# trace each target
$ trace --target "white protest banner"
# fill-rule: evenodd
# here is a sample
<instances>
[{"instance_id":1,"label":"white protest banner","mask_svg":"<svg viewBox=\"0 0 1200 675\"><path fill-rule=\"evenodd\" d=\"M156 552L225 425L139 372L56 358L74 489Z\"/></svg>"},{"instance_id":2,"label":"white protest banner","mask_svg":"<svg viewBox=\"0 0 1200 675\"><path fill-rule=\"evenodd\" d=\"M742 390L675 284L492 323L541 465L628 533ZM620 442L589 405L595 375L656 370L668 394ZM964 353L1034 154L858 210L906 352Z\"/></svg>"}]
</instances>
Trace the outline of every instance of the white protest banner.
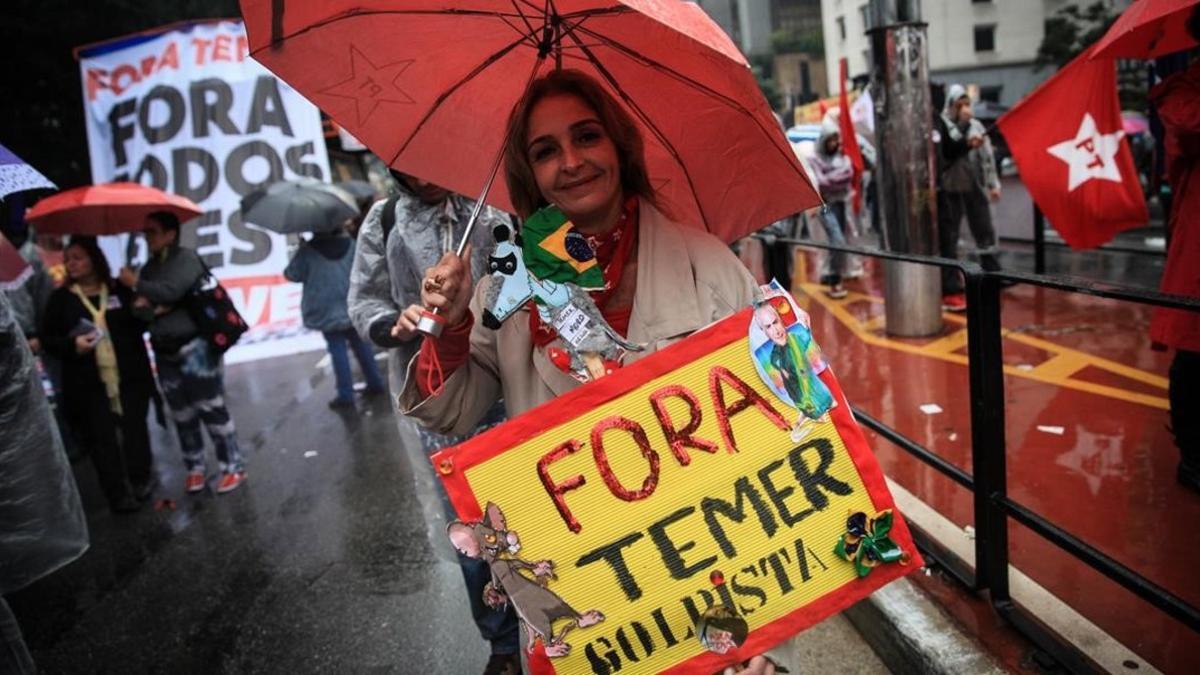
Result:
<instances>
[{"instance_id":1,"label":"white protest banner","mask_svg":"<svg viewBox=\"0 0 1200 675\"><path fill-rule=\"evenodd\" d=\"M251 328L228 354L227 361L238 361L322 347L319 335L305 332L300 323L300 285L287 282L281 274L288 260L286 238L242 221L239 206L241 197L271 182L304 176L327 180L330 172L318 109L248 56L248 43L241 21L209 21L178 24L78 49L93 183L131 180L188 197L207 211L184 227L182 244L197 250L229 292ZM102 243L111 263L126 263L128 236L123 235ZM144 248L139 240L134 259L144 259Z\"/></svg>"}]
</instances>

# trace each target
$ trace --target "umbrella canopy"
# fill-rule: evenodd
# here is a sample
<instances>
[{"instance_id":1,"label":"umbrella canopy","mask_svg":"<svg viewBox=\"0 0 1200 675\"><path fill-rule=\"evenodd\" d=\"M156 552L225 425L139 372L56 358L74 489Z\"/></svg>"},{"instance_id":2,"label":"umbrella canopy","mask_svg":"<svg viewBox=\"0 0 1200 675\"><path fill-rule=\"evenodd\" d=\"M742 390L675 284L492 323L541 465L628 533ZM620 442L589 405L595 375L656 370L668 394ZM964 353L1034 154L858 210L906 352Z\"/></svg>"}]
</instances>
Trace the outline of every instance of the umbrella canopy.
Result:
<instances>
[{"instance_id":1,"label":"umbrella canopy","mask_svg":"<svg viewBox=\"0 0 1200 675\"><path fill-rule=\"evenodd\" d=\"M4 235L0 233L0 291L12 290L20 287L29 277L32 273L33 269L12 244Z\"/></svg>"},{"instance_id":2,"label":"umbrella canopy","mask_svg":"<svg viewBox=\"0 0 1200 675\"><path fill-rule=\"evenodd\" d=\"M352 195L357 202L375 201L379 195L377 190L374 185L366 181L360 180L349 180L335 183L334 186Z\"/></svg>"},{"instance_id":3,"label":"umbrella canopy","mask_svg":"<svg viewBox=\"0 0 1200 675\"><path fill-rule=\"evenodd\" d=\"M175 214L182 222L203 214L203 209L189 199L136 183L126 182L111 183L74 188L43 199L33 206L25 218L37 226L40 234L61 234L108 235L141 230L146 216L154 212L165 211Z\"/></svg>"},{"instance_id":4,"label":"umbrella canopy","mask_svg":"<svg viewBox=\"0 0 1200 675\"><path fill-rule=\"evenodd\" d=\"M22 160L2 145L0 145L0 199L17 192L38 189L56 189L56 185L31 166Z\"/></svg>"},{"instance_id":5,"label":"umbrella canopy","mask_svg":"<svg viewBox=\"0 0 1200 675\"><path fill-rule=\"evenodd\" d=\"M283 234L307 232L322 232L336 230L348 219L356 217L359 212L354 197L348 193L331 185L312 180L296 180L275 182L244 197L241 201L242 219L246 222Z\"/></svg>"},{"instance_id":6,"label":"umbrella canopy","mask_svg":"<svg viewBox=\"0 0 1200 675\"><path fill-rule=\"evenodd\" d=\"M718 26L695 4L670 0L386 0L331 0L283 3L271 0L241 0L253 57L310 99L396 169L474 197L485 184L504 140L506 119L532 77L559 67L579 69L600 82L638 123L644 140L650 181L672 215L681 222L705 228L729 242L783 217L820 203L740 52ZM505 210L513 211L504 183L498 180L486 201Z\"/></svg>"},{"instance_id":7,"label":"umbrella canopy","mask_svg":"<svg viewBox=\"0 0 1200 675\"><path fill-rule=\"evenodd\" d=\"M1186 20L1200 0L1136 0L1125 10L1093 48L1089 59L1108 58L1148 59L1196 47L1197 43L1187 32Z\"/></svg>"}]
</instances>

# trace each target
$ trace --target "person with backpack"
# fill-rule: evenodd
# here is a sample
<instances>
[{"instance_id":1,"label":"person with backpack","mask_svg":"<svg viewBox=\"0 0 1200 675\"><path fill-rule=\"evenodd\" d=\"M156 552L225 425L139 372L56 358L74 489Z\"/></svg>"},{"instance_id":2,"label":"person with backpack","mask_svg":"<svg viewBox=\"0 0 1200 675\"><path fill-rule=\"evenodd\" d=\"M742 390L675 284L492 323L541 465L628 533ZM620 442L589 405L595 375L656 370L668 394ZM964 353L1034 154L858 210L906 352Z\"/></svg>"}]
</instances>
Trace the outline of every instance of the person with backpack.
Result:
<instances>
[{"instance_id":1,"label":"person with backpack","mask_svg":"<svg viewBox=\"0 0 1200 675\"><path fill-rule=\"evenodd\" d=\"M454 251L463 234L475 202L419 178L392 171L399 188L397 194L374 204L360 228L351 274L348 307L351 320L362 337L387 350L389 379L393 399L404 389L408 367L421 344L421 334L415 329L422 310L420 303L422 278L446 253ZM516 617L511 607L495 611L483 602L484 590L492 576L486 563L458 554L457 559L462 570L472 614L482 637L490 643L492 655L484 672L504 673L519 672L519 633ZM440 495L440 502L427 500L425 518L436 541L446 539L437 524L446 522L445 514L454 517L449 501L425 456L460 442L504 419L503 404L498 404L468 435L446 436L415 425L402 416L397 419L403 433L415 429L421 441L420 471L414 476L418 493ZM472 272L479 277L486 274L489 253L493 245L493 227L512 224L508 215L485 206L472 232L470 254Z\"/></svg>"},{"instance_id":2,"label":"person with backpack","mask_svg":"<svg viewBox=\"0 0 1200 675\"><path fill-rule=\"evenodd\" d=\"M386 386L376 365L372 348L355 332L349 316L347 302L351 268L355 255L355 242L341 230L315 233L309 241L303 242L284 271L285 279L303 284L301 310L303 323L306 328L322 332L326 341L336 381L337 396L327 404L334 409L353 409L355 405L352 371L348 353L351 349L367 382L366 395L372 396L386 393Z\"/></svg>"},{"instance_id":3,"label":"person with backpack","mask_svg":"<svg viewBox=\"0 0 1200 675\"><path fill-rule=\"evenodd\" d=\"M215 488L218 494L228 493L238 488L247 478L233 420L225 404L223 374L223 355L207 338L189 312L189 298L210 274L197 252L179 245L180 221L173 213L156 211L146 218L142 232L148 246L150 259L139 273L128 267L123 267L117 279L139 296L133 305L138 314L150 322L150 334L160 384L176 425L186 469L185 490L189 493L203 492L207 483L202 425L206 428L215 448L222 472Z\"/></svg>"}]
</instances>

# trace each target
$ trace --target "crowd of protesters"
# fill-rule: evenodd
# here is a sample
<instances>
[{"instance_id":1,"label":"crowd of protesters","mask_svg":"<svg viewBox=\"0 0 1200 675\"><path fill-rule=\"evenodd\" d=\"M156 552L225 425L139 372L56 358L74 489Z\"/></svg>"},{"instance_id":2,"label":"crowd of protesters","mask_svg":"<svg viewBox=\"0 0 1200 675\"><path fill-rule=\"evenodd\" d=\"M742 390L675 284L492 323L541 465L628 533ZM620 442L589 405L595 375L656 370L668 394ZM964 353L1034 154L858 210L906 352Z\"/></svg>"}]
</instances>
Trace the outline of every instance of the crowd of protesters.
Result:
<instances>
[{"instance_id":1,"label":"crowd of protesters","mask_svg":"<svg viewBox=\"0 0 1200 675\"><path fill-rule=\"evenodd\" d=\"M347 229L317 234L299 244L283 275L303 285L301 312L305 327L323 333L337 388L329 407L347 411L356 408L351 353L366 380L365 395L393 394L402 427L415 426L426 456L577 386L570 376L536 366L557 335L534 319L509 321L493 331L478 324L489 282L484 276L493 232L518 222L491 207L482 208L467 257L454 254L475 203L413 176L393 172L396 194L364 207ZM210 488L204 438L207 431L220 467L211 486L218 495L235 490L248 479L235 424L226 405L221 351L213 347L189 311L188 298L210 275L199 254L180 245L180 221L168 212L149 215L142 229L150 260L138 271L126 266L114 275L94 237L72 237L62 253L63 276L55 283L28 233L10 237L36 268L30 281L0 300L0 336L23 333L28 347L4 352L29 375L27 352L41 354L61 402L64 435L89 454L111 511L136 512L157 488L147 418L160 387L178 436L189 494ZM604 270L605 290L594 297L603 316L623 337L650 346L636 360L752 302L756 281L719 240L675 223L654 196L633 122L602 88L579 72L559 71L535 81L510 118L505 180L521 218L552 202L566 214L584 236ZM940 255L957 259L961 222L965 217L984 270L1000 270L990 203L999 199L1000 185L993 151L963 86L951 85L934 120ZM829 243L844 245L858 226L851 210L855 171L835 119L825 119L813 153L800 158L826 204L799 220L775 225L773 232L817 221ZM491 576L484 562L459 555L474 620L492 652L484 673L518 673L521 669L517 619L511 606L492 607L484 601ZM1171 373L1172 422L1183 453L1179 480L1195 486L1199 472L1192 427L1174 408L1196 399L1190 379L1175 374L1196 371L1195 324L1178 319L1172 334L1180 351ZM1162 103L1170 134L1193 134L1192 112L1172 113L1178 101L1195 99L1194 72L1175 82ZM834 300L847 296L848 255L833 251L820 278ZM1197 191L1184 189L1170 217L1176 232L1167 274L1171 277L1189 213L1182 204ZM448 327L439 340L423 339L417 328L423 309L439 309ZM958 273L948 270L943 279L943 307L954 312L966 309ZM771 250L772 266L789 286L791 246ZM1177 144L1172 171L1194 166L1194 156ZM773 673L771 659L758 657L747 672ZM376 349L387 353L388 383L375 363ZM589 187L562 189L582 175ZM442 492L442 519L454 514ZM7 618L0 604L0 629Z\"/></svg>"}]
</instances>

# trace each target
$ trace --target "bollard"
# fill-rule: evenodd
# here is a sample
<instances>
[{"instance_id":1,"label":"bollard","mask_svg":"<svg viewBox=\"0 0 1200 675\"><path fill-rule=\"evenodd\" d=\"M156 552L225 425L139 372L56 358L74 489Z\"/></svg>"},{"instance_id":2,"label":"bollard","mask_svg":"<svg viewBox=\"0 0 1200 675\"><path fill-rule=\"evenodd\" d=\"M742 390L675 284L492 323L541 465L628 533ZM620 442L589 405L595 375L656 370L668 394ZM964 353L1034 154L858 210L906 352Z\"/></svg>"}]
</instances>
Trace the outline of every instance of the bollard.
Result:
<instances>
[{"instance_id":1,"label":"bollard","mask_svg":"<svg viewBox=\"0 0 1200 675\"><path fill-rule=\"evenodd\" d=\"M877 170L882 217L883 246L889 251L938 256L936 221L936 194L932 115L928 77L926 24L920 21L920 0L871 0L872 90L875 107L878 159ZM940 269L932 266L890 261L885 266L886 333L903 337L924 337L942 333Z\"/></svg>"}]
</instances>

